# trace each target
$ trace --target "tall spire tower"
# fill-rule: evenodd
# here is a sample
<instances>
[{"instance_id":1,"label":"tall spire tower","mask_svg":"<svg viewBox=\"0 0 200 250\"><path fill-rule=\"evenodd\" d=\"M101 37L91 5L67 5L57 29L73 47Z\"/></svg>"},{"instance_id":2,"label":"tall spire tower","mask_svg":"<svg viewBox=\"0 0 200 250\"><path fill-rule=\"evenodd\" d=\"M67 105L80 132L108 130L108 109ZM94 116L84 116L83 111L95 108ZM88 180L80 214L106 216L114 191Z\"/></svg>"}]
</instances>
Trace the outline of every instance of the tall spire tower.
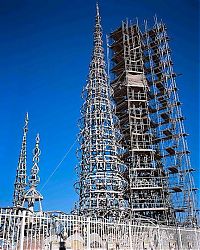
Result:
<instances>
[{"instance_id":1,"label":"tall spire tower","mask_svg":"<svg viewBox=\"0 0 200 250\"><path fill-rule=\"evenodd\" d=\"M41 201L43 200L43 196L40 193L36 188L40 181L40 179L38 175L39 169L38 162L39 164L39 157L41 153L39 146L40 138L38 133L36 137L36 142L35 147L33 151L33 165L31 170L31 174L29 178L29 188L27 191L24 196L24 202L27 202L28 204L28 208L33 211L34 209L35 202L39 202L39 207L40 211L42 210Z\"/></svg>"},{"instance_id":2,"label":"tall spire tower","mask_svg":"<svg viewBox=\"0 0 200 250\"><path fill-rule=\"evenodd\" d=\"M23 129L23 136L22 143L18 165L17 169L16 178L14 186L13 207L21 207L23 203L23 201L26 185L26 177L27 179L26 170L26 141L28 129L28 125L29 117L28 119L28 114L27 112L25 119L25 125Z\"/></svg>"},{"instance_id":3,"label":"tall spire tower","mask_svg":"<svg viewBox=\"0 0 200 250\"><path fill-rule=\"evenodd\" d=\"M114 107L111 97L110 89L106 72L102 37L102 29L100 21L99 7L97 3L96 8L96 18L94 34L94 45L91 63L90 63L88 80L85 88L83 91L83 98L85 101L81 110L82 117L79 122L80 128L80 137L79 135L80 149L78 152L78 156L80 159L79 172L79 183L77 183L77 188L80 196L79 205L79 213L84 215L100 217L104 216L109 218L118 217L123 210L127 207L126 200L124 196L125 190L127 186L126 180L123 176L126 166L122 164L119 156L122 152L119 143L121 136L118 127L118 121L113 111Z\"/></svg>"}]
</instances>

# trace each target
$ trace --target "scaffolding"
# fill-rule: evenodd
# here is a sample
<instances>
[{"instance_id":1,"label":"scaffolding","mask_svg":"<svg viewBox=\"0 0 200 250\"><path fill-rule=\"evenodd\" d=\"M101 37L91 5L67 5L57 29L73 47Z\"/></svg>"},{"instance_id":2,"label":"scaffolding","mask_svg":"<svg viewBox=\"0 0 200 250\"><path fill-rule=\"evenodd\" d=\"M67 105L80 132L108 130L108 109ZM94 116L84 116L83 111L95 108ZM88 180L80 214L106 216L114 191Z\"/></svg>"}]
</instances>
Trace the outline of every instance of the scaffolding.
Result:
<instances>
[{"instance_id":1,"label":"scaffolding","mask_svg":"<svg viewBox=\"0 0 200 250\"><path fill-rule=\"evenodd\" d=\"M186 138L187 134L185 131L183 122L184 118L181 111L181 103L178 96L176 82L177 75L173 69L173 62L171 58L171 51L168 43L169 39L166 29L166 25L161 21L159 23L155 17L155 22L153 28L149 30L147 22L145 22L145 31L143 37L144 44L145 74L150 88L149 95L149 106L151 110L151 117L156 126L154 133L154 142L160 149L160 159L169 177L169 191L177 221L185 226L194 226L197 222L197 216L195 194L196 189L194 185L192 174L194 170L191 166L188 148Z\"/></svg>"},{"instance_id":2,"label":"scaffolding","mask_svg":"<svg viewBox=\"0 0 200 250\"><path fill-rule=\"evenodd\" d=\"M191 173L195 170L190 167L189 153L185 139L186 135L183 124L183 118L180 107L175 80L176 75L173 70L168 42L168 38L165 25L155 19L155 24L150 30L145 20L145 30L142 31L137 21L133 24L128 21L122 23L120 27L109 35L108 40L111 65L111 85L113 89L113 96L116 103L116 114L120 121L120 126L123 136L123 145L127 152L123 159L124 163L128 166L128 170L126 174L129 184L129 205L131 209L141 215L153 218L162 223L169 224L174 224L178 223L185 226L196 226L196 216L195 199L193 194L195 190L193 180Z\"/></svg>"},{"instance_id":3,"label":"scaffolding","mask_svg":"<svg viewBox=\"0 0 200 250\"><path fill-rule=\"evenodd\" d=\"M110 34L110 47L112 51L112 58L113 66L111 70L114 75L114 78L111 83L114 93L114 98L116 102L116 114L120 121L120 126L123 136L123 142L127 152L124 156L124 163L128 166L127 177L129 181L129 205L132 211L143 216L154 218L158 221L166 223L172 221L169 201L167 193L167 183L166 174L162 166L157 164L156 159L156 149L153 145L153 135L148 106L148 94L149 88L145 76L143 64L142 43L142 35L137 24L129 26L128 22L122 22L122 26Z\"/></svg>"}]
</instances>

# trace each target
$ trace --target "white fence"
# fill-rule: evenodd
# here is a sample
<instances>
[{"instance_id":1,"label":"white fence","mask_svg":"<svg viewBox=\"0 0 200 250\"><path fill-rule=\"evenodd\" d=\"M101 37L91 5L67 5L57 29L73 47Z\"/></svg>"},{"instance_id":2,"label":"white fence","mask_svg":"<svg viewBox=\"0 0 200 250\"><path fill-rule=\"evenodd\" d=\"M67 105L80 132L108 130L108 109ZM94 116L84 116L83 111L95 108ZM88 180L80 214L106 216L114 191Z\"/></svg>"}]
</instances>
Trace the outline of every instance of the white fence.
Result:
<instances>
[{"instance_id":1,"label":"white fence","mask_svg":"<svg viewBox=\"0 0 200 250\"><path fill-rule=\"evenodd\" d=\"M67 215L63 213L32 213L26 210L6 209L0 209L0 249L5 250L55 250L59 249L62 250L66 249L77 250L95 250L116 250L118 249L123 250L127 249L138 250L200 250L200 231L197 229L192 229L158 226L137 220L133 222L126 222L110 223L107 221L101 221L89 218L82 217L74 215Z\"/></svg>"}]
</instances>

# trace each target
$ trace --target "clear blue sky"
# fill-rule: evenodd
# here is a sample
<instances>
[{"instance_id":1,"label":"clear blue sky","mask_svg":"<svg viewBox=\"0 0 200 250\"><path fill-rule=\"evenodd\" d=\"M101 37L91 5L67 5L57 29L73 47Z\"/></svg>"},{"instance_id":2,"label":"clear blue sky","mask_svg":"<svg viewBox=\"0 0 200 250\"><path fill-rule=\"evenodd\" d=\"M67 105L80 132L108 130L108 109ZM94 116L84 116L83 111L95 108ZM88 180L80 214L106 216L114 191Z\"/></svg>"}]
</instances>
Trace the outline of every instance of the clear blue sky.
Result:
<instances>
[{"instance_id":1,"label":"clear blue sky","mask_svg":"<svg viewBox=\"0 0 200 250\"><path fill-rule=\"evenodd\" d=\"M80 116L81 96L81 91L86 82L92 47L92 33L94 24L95 8L95 0L75 0L71 1L63 0L5 0L0 0L0 112L1 116L0 129L0 206L7 206L11 205L16 170L21 143L25 112L29 112L30 117L28 139L28 170L32 165L32 150L34 146L36 133L40 131L41 143L41 156L40 167L41 187L55 168L66 152L76 139L78 132L77 122ZM183 112L186 117L185 125L187 131L190 135L188 141L191 152L191 161L194 168L199 168L199 90L198 67L199 63L198 32L198 0L167 0L163 1L157 0L99 0L105 39L105 34L115 29L123 19L128 18L132 19L137 17L141 20L146 19L151 20L155 14L166 23L171 40L170 44L173 51L174 66L177 73L184 73L177 80L180 98L183 105ZM42 191L44 198L43 209L71 211L74 202L77 198L73 186L76 179L75 167L77 163L75 146ZM198 170L195 177L198 183Z\"/></svg>"}]
</instances>

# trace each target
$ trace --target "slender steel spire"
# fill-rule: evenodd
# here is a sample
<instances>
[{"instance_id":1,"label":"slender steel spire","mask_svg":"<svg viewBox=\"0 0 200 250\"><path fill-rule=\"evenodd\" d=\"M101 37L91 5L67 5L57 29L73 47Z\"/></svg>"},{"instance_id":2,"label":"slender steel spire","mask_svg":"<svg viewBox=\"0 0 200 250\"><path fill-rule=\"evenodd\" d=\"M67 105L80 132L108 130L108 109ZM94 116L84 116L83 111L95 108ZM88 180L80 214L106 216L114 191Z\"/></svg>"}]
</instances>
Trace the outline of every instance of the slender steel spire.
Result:
<instances>
[{"instance_id":1,"label":"slender steel spire","mask_svg":"<svg viewBox=\"0 0 200 250\"><path fill-rule=\"evenodd\" d=\"M21 207L23 203L23 200L26 187L26 177L27 179L26 170L26 141L28 129L28 123L29 119L28 117L28 113L26 113L25 121L25 125L23 129L23 136L22 143L18 165L17 169L16 178L14 186L14 187L13 206L17 207Z\"/></svg>"},{"instance_id":2,"label":"slender steel spire","mask_svg":"<svg viewBox=\"0 0 200 250\"><path fill-rule=\"evenodd\" d=\"M96 17L94 33L93 47L93 51L92 60L90 64L90 73L94 73L95 70L95 72L97 77L102 77L107 79L107 77L105 67L104 53L103 46L102 34L101 19L99 12L99 7L97 2L96 7ZM101 75L99 75L99 69L101 69Z\"/></svg>"},{"instance_id":3,"label":"slender steel spire","mask_svg":"<svg viewBox=\"0 0 200 250\"><path fill-rule=\"evenodd\" d=\"M99 8L97 3L96 8L96 17L94 33L94 40L92 58L90 65L87 84L83 92L83 97L85 101L81 109L82 117L80 120L80 134L79 138L80 144L80 151L78 152L80 159L80 171L79 182L77 186L80 195L79 206L79 213L90 216L103 217L111 218L120 216L121 211L126 208L126 202L123 195L127 184L123 177L123 173L126 167L122 164L118 155L121 149L118 142L120 139L120 134L118 128L118 121L113 111L114 107L111 97L109 84L105 68L104 52L103 48L101 20L99 12Z\"/></svg>"},{"instance_id":4,"label":"slender steel spire","mask_svg":"<svg viewBox=\"0 0 200 250\"><path fill-rule=\"evenodd\" d=\"M29 178L29 188L25 194L24 198L24 202L27 202L28 204L28 208L31 210L35 209L34 208L35 202L39 202L39 207L40 211L42 210L41 203L42 199L43 201L43 196L36 189L40 181L40 179L38 175L39 171L39 167L38 165L39 161L39 157L41 153L39 146L40 138L38 133L36 137L36 142L35 147L33 151L33 165L31 170L31 174Z\"/></svg>"}]
</instances>

